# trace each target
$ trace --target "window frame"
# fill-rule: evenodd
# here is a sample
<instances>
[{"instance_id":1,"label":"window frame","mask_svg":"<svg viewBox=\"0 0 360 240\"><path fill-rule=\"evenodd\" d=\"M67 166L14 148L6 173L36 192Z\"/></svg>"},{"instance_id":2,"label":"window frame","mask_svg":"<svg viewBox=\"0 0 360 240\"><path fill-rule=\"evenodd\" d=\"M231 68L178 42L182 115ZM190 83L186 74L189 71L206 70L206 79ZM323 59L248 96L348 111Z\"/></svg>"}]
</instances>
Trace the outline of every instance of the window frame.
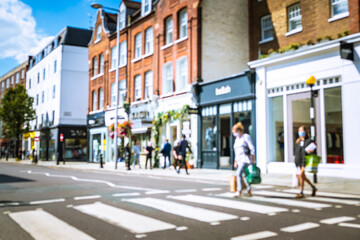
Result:
<instances>
[{"instance_id":1,"label":"window frame","mask_svg":"<svg viewBox=\"0 0 360 240\"><path fill-rule=\"evenodd\" d=\"M261 34L261 43L270 41L274 40L274 30L272 21L271 14L269 14L264 16L260 18ZM267 38L265 38L265 32L271 30L272 34L272 36ZM268 21L270 18L271 26L272 27L267 26L263 26L267 23L264 21Z\"/></svg>"},{"instance_id":2,"label":"window frame","mask_svg":"<svg viewBox=\"0 0 360 240\"><path fill-rule=\"evenodd\" d=\"M174 78L173 77L173 66L172 62L168 62L164 64L163 65L163 71L162 82L163 86L162 89L162 95L167 95L173 93L174 89L173 82Z\"/></svg>"},{"instance_id":3,"label":"window frame","mask_svg":"<svg viewBox=\"0 0 360 240\"><path fill-rule=\"evenodd\" d=\"M100 65L99 70L99 74L103 74L104 72L104 55L102 52L99 56L99 61Z\"/></svg>"},{"instance_id":4,"label":"window frame","mask_svg":"<svg viewBox=\"0 0 360 240\"><path fill-rule=\"evenodd\" d=\"M175 83L176 92L185 91L188 83L188 61L186 56L184 57L180 57L176 62L176 85ZM185 64L185 67L184 72L182 72L182 68Z\"/></svg>"},{"instance_id":5,"label":"window frame","mask_svg":"<svg viewBox=\"0 0 360 240\"><path fill-rule=\"evenodd\" d=\"M299 3L297 3L292 5L287 8L288 26L288 33L290 33L302 31L302 21L301 8L301 4ZM290 27L292 26L292 22L294 22L295 21L300 21L300 25L294 28ZM290 16L292 15L297 15L295 16Z\"/></svg>"},{"instance_id":6,"label":"window frame","mask_svg":"<svg viewBox=\"0 0 360 240\"><path fill-rule=\"evenodd\" d=\"M127 41L125 40L120 43L120 56L119 63L120 67L128 65L127 64Z\"/></svg>"},{"instance_id":7,"label":"window frame","mask_svg":"<svg viewBox=\"0 0 360 240\"><path fill-rule=\"evenodd\" d=\"M134 59L138 59L142 57L142 33L140 32L136 34L134 40L135 48L134 55Z\"/></svg>"},{"instance_id":8,"label":"window frame","mask_svg":"<svg viewBox=\"0 0 360 240\"><path fill-rule=\"evenodd\" d=\"M178 24L180 25L178 26L179 30L179 39L182 39L188 37L188 19L187 8L183 8L183 9L179 11L179 19ZM186 18L186 19L183 18L187 17ZM185 28L185 29L182 28L186 27Z\"/></svg>"},{"instance_id":9,"label":"window frame","mask_svg":"<svg viewBox=\"0 0 360 240\"><path fill-rule=\"evenodd\" d=\"M117 57L116 55L117 53L116 49L117 51L117 47L116 45L112 47L111 50L111 67L110 71L116 69L116 63L117 65L116 61Z\"/></svg>"},{"instance_id":10,"label":"window frame","mask_svg":"<svg viewBox=\"0 0 360 240\"><path fill-rule=\"evenodd\" d=\"M153 95L153 72L150 70L145 72L145 99L152 99Z\"/></svg>"},{"instance_id":11,"label":"window frame","mask_svg":"<svg viewBox=\"0 0 360 240\"><path fill-rule=\"evenodd\" d=\"M173 43L173 19L172 15L171 15L166 18L165 19L165 45L168 45Z\"/></svg>"},{"instance_id":12,"label":"window frame","mask_svg":"<svg viewBox=\"0 0 360 240\"><path fill-rule=\"evenodd\" d=\"M101 39L101 24L99 24L96 29L96 37L95 42L99 42Z\"/></svg>"},{"instance_id":13,"label":"window frame","mask_svg":"<svg viewBox=\"0 0 360 240\"><path fill-rule=\"evenodd\" d=\"M141 74L137 74L136 76L135 74L134 81L134 101L136 101L141 100L142 94L142 83Z\"/></svg>"},{"instance_id":14,"label":"window frame","mask_svg":"<svg viewBox=\"0 0 360 240\"><path fill-rule=\"evenodd\" d=\"M125 9L121 9L123 10L120 10L119 15L119 25L120 29L121 29L125 28L126 24L126 13Z\"/></svg>"},{"instance_id":15,"label":"window frame","mask_svg":"<svg viewBox=\"0 0 360 240\"><path fill-rule=\"evenodd\" d=\"M92 60L93 75L93 77L96 77L98 73L98 68L97 64L98 66L97 60L97 56L94 56Z\"/></svg>"},{"instance_id":16,"label":"window frame","mask_svg":"<svg viewBox=\"0 0 360 240\"><path fill-rule=\"evenodd\" d=\"M99 89L99 95L98 93L99 97L99 110L103 110L104 108L104 91L102 87L100 88Z\"/></svg>"},{"instance_id":17,"label":"window frame","mask_svg":"<svg viewBox=\"0 0 360 240\"><path fill-rule=\"evenodd\" d=\"M97 107L97 92L98 91L94 90L92 92L92 110L94 111L98 110Z\"/></svg>"},{"instance_id":18,"label":"window frame","mask_svg":"<svg viewBox=\"0 0 360 240\"><path fill-rule=\"evenodd\" d=\"M154 51L153 43L154 41L153 27L152 26L148 27L145 31L145 55L152 54Z\"/></svg>"},{"instance_id":19,"label":"window frame","mask_svg":"<svg viewBox=\"0 0 360 240\"><path fill-rule=\"evenodd\" d=\"M330 0L331 16L331 18L335 18L338 19L344 17L349 16L349 4L348 0ZM334 14L334 8L337 4L338 5L345 3L346 2L347 7L347 11L342 12L337 14ZM334 2L335 1L337 2Z\"/></svg>"},{"instance_id":20,"label":"window frame","mask_svg":"<svg viewBox=\"0 0 360 240\"><path fill-rule=\"evenodd\" d=\"M120 90L119 88L119 92L120 100L119 98L121 105L126 99L127 90L126 87L126 79L124 79L120 81L119 84Z\"/></svg>"}]
</instances>

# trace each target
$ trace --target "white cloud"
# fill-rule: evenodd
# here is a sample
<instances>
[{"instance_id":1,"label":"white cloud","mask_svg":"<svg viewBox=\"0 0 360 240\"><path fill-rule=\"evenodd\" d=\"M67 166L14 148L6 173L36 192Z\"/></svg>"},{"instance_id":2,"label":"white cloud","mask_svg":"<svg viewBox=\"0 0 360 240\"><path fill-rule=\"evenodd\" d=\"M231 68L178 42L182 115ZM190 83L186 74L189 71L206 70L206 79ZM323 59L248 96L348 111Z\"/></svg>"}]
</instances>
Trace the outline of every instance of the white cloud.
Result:
<instances>
[{"instance_id":1,"label":"white cloud","mask_svg":"<svg viewBox=\"0 0 360 240\"><path fill-rule=\"evenodd\" d=\"M1 53L0 58L14 58L20 63L26 61L29 55L37 54L43 47L53 39L53 37L36 32L36 22L32 14L32 9L30 7L19 0L0 0L0 51Z\"/></svg>"}]
</instances>

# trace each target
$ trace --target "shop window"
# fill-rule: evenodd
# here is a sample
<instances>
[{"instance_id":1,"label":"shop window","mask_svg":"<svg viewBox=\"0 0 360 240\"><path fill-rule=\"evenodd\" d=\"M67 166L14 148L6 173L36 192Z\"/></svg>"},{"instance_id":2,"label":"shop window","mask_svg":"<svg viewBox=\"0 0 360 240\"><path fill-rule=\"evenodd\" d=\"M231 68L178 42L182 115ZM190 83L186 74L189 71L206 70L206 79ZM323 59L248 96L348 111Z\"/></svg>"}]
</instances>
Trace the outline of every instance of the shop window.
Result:
<instances>
[{"instance_id":1,"label":"shop window","mask_svg":"<svg viewBox=\"0 0 360 240\"><path fill-rule=\"evenodd\" d=\"M344 163L343 150L343 140L342 117L342 102L341 87L334 88L324 89L325 118L326 136L327 163L342 164Z\"/></svg>"},{"instance_id":2,"label":"shop window","mask_svg":"<svg viewBox=\"0 0 360 240\"><path fill-rule=\"evenodd\" d=\"M205 150L209 150L216 151L216 141L217 131L216 120L217 110L216 106L211 106L202 109L202 120L203 118L202 125L202 149Z\"/></svg>"},{"instance_id":3,"label":"shop window","mask_svg":"<svg viewBox=\"0 0 360 240\"><path fill-rule=\"evenodd\" d=\"M85 139L75 139L67 138L69 139L65 139L65 149L64 158L68 159L81 160L86 160L87 144L87 140Z\"/></svg>"},{"instance_id":4,"label":"shop window","mask_svg":"<svg viewBox=\"0 0 360 240\"><path fill-rule=\"evenodd\" d=\"M269 134L270 156L270 161L273 162L284 162L284 130L283 107L283 96L277 96L279 97L274 97L270 99L270 124L269 129L271 134Z\"/></svg>"}]
</instances>

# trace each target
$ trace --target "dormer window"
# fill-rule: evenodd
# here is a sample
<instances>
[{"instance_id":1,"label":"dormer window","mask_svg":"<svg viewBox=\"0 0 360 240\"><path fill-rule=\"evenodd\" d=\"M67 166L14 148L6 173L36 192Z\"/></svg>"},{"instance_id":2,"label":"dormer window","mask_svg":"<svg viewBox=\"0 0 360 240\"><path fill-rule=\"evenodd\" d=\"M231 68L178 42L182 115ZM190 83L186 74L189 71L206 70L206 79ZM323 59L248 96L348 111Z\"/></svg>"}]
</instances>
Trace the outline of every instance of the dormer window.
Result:
<instances>
[{"instance_id":1,"label":"dormer window","mask_svg":"<svg viewBox=\"0 0 360 240\"><path fill-rule=\"evenodd\" d=\"M125 16L125 9L121 9L119 15L119 21L120 29L126 28L125 27L125 19L126 21Z\"/></svg>"},{"instance_id":2,"label":"dormer window","mask_svg":"<svg viewBox=\"0 0 360 240\"><path fill-rule=\"evenodd\" d=\"M144 15L150 13L151 9L151 0L142 0L142 15Z\"/></svg>"},{"instance_id":3,"label":"dormer window","mask_svg":"<svg viewBox=\"0 0 360 240\"><path fill-rule=\"evenodd\" d=\"M101 25L98 25L96 29L96 41L100 41L101 39Z\"/></svg>"}]
</instances>

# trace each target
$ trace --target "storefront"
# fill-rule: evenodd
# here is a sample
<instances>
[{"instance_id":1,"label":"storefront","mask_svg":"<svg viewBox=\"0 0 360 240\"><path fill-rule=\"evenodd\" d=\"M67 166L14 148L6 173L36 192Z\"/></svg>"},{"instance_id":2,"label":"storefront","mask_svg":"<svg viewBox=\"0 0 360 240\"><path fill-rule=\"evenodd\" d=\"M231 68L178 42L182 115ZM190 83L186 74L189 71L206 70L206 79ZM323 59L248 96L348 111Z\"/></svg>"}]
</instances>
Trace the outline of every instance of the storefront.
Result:
<instances>
[{"instance_id":1,"label":"storefront","mask_svg":"<svg viewBox=\"0 0 360 240\"><path fill-rule=\"evenodd\" d=\"M154 118L154 110L153 105L155 104L148 103L145 103L141 104L135 104L130 107L130 118L133 123L132 130L133 142L134 140L133 144L135 144L135 142L139 142L141 149L144 149L147 145L147 144L151 139L151 134L152 122Z\"/></svg>"},{"instance_id":2,"label":"storefront","mask_svg":"<svg viewBox=\"0 0 360 240\"><path fill-rule=\"evenodd\" d=\"M68 126L62 126L57 129L53 129L54 136L58 136L58 138L54 140L54 145L58 147L60 156L62 156L65 161L87 161L87 134L86 127ZM57 133L60 135L55 135ZM55 141L58 139L60 141Z\"/></svg>"},{"instance_id":3,"label":"storefront","mask_svg":"<svg viewBox=\"0 0 360 240\"><path fill-rule=\"evenodd\" d=\"M241 121L244 126L244 131L249 134L255 143L256 130L255 132L255 91L254 74L248 70L247 72L227 78L209 82L202 83L195 87L196 96L200 111L199 120L199 126L198 139L200 152L197 165L203 168L224 169L232 169L234 158L233 146L234 138L232 134L232 126L236 123Z\"/></svg>"},{"instance_id":4,"label":"storefront","mask_svg":"<svg viewBox=\"0 0 360 240\"><path fill-rule=\"evenodd\" d=\"M359 102L360 82L359 66L358 58L353 61L341 55L341 41L351 44L350 51L355 51L355 57L360 51L360 34L355 34L340 39L318 44L290 53L255 61L249 63L250 67L256 69L257 117L257 149L263 149L258 152L258 163L263 172L278 173L289 173L295 169L293 147L297 137L298 127L302 125L309 129L311 125L310 112L310 87L306 85L306 80L312 75L318 80L314 86L315 96L314 102L315 106L314 114L315 118L317 153L322 158L318 175L358 177L360 163L359 159L360 151L356 138L360 130L359 124L360 118L360 109L353 104Z\"/></svg>"},{"instance_id":5,"label":"storefront","mask_svg":"<svg viewBox=\"0 0 360 240\"><path fill-rule=\"evenodd\" d=\"M106 151L106 140L108 137L108 131L106 126L105 125L105 112L98 112L100 113L96 113L88 115L87 119L88 139L88 157L89 155L88 161L91 162L98 162L100 161L100 157L101 155L104 161L109 161L107 152Z\"/></svg>"}]
</instances>

